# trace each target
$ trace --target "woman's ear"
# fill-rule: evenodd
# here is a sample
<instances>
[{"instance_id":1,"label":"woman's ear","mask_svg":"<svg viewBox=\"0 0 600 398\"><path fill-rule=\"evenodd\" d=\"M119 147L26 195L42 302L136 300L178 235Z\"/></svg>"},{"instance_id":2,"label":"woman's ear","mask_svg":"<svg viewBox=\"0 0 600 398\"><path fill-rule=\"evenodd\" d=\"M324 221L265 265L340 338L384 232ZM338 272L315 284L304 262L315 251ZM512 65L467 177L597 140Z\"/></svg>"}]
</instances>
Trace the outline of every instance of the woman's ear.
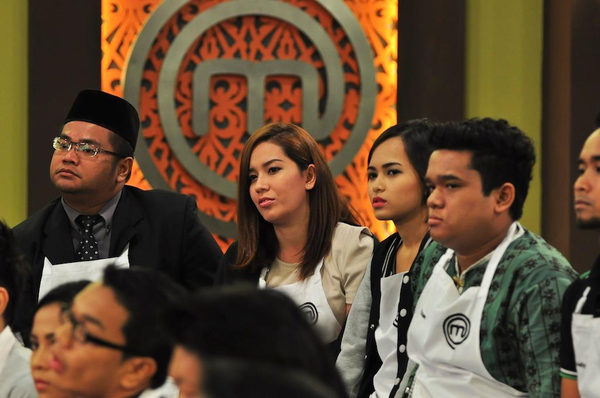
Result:
<instances>
[{"instance_id":1,"label":"woman's ear","mask_svg":"<svg viewBox=\"0 0 600 398\"><path fill-rule=\"evenodd\" d=\"M307 168L304 173L305 175L305 184L306 190L312 190L316 183L316 169L314 164L310 164Z\"/></svg>"}]
</instances>

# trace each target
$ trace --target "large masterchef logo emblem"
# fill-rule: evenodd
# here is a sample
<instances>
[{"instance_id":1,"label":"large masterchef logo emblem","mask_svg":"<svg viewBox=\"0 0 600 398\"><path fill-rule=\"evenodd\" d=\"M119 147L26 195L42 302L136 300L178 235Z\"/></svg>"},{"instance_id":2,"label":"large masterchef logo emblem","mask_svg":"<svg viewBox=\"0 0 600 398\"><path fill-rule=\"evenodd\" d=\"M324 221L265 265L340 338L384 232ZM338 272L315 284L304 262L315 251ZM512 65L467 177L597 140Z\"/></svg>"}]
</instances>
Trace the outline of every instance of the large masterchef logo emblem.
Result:
<instances>
[{"instance_id":1,"label":"large masterchef logo emblem","mask_svg":"<svg viewBox=\"0 0 600 398\"><path fill-rule=\"evenodd\" d=\"M241 0L204 2L181 0L165 0L153 12L138 35L130 54L125 73L124 97L138 108L142 122L136 155L145 177L154 188L171 189L200 196L200 202L214 200L215 206L209 211L201 211L201 217L211 231L226 237L235 237L236 230L232 215L235 211L236 186L239 156L248 135L266 122L282 120L302 125L322 146L334 176L343 173L360 148L371 126L377 93L372 51L361 27L349 8L342 1L320 0ZM200 183L201 196L187 186Z\"/></svg>"},{"instance_id":2,"label":"large masterchef logo emblem","mask_svg":"<svg viewBox=\"0 0 600 398\"><path fill-rule=\"evenodd\" d=\"M470 327L471 329L470 321L465 315L458 313L448 316L443 324L443 331L448 344L453 350L458 345L462 344L468 337L470 333Z\"/></svg>"}]
</instances>

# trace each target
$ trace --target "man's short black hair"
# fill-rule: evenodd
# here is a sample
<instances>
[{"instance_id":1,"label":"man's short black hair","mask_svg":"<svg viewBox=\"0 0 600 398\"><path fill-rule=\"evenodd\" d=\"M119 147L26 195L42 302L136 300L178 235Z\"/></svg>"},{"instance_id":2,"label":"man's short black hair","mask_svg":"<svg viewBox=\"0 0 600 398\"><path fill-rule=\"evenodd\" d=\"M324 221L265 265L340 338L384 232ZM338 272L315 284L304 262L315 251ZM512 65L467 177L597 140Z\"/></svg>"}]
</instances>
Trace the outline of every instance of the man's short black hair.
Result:
<instances>
[{"instance_id":1,"label":"man's short black hair","mask_svg":"<svg viewBox=\"0 0 600 398\"><path fill-rule=\"evenodd\" d=\"M472 153L471 168L477 171L481 177L484 196L489 195L493 189L498 188L505 183L512 183L515 188L515 199L509 211L513 221L521 218L524 204L532 177L532 172L535 161L535 151L531 140L518 128L509 124L506 120L487 118L482 119L474 118L461 122L449 123L435 128L431 136L431 142L434 149L445 149L459 151L468 151Z\"/></svg>"},{"instance_id":2,"label":"man's short black hair","mask_svg":"<svg viewBox=\"0 0 600 398\"><path fill-rule=\"evenodd\" d=\"M35 310L36 313L40 309L48 305L56 303L70 305L76 295L92 282L88 280L83 280L79 281L69 282L58 286L49 291L39 302Z\"/></svg>"},{"instance_id":3,"label":"man's short black hair","mask_svg":"<svg viewBox=\"0 0 600 398\"><path fill-rule=\"evenodd\" d=\"M320 341L305 316L291 299L276 290L237 285L220 288L205 292L198 292L182 299L168 309L163 323L174 344L179 345L207 360L226 357L272 364L284 369L303 371L320 381L337 393L337 397L345 395L345 388L329 352Z\"/></svg>"},{"instance_id":4,"label":"man's short black hair","mask_svg":"<svg viewBox=\"0 0 600 398\"><path fill-rule=\"evenodd\" d=\"M156 388L165 382L173 345L165 336L161 326L162 318L161 314L163 307L173 302L184 293L183 288L169 279L166 275L153 270L137 267L126 269L110 266L105 269L102 284L113 291L117 300L127 311L129 316L122 330L126 340L126 348L136 354L125 354L126 357L137 356L145 356L153 358L157 365L157 370L151 381L151 387Z\"/></svg>"},{"instance_id":5,"label":"man's short black hair","mask_svg":"<svg viewBox=\"0 0 600 398\"><path fill-rule=\"evenodd\" d=\"M4 222L0 221L0 286L7 290L9 298L5 311L1 315L6 326L11 326L14 319L17 303L20 297L20 293L23 289L30 272L29 266L15 244L15 240L12 231Z\"/></svg>"}]
</instances>

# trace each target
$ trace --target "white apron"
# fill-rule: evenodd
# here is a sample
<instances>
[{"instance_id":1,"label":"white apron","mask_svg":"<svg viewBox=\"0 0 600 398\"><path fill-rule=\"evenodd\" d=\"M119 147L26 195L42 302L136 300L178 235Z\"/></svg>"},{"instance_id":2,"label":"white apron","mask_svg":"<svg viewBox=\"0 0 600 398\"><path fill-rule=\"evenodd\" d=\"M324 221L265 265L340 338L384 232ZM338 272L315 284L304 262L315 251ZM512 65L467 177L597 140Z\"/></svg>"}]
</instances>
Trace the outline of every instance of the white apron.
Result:
<instances>
[{"instance_id":1,"label":"white apron","mask_svg":"<svg viewBox=\"0 0 600 398\"><path fill-rule=\"evenodd\" d=\"M324 263L322 259L317 266L312 276L302 281L273 288L287 295L298 305L300 309L306 316L310 324L314 326L318 335L323 343L327 344L333 342L338 336L341 330L341 326L330 307L322 284L321 271ZM262 269L259 281L259 288L267 288L266 280L269 269L270 268L266 267Z\"/></svg>"},{"instance_id":2,"label":"white apron","mask_svg":"<svg viewBox=\"0 0 600 398\"><path fill-rule=\"evenodd\" d=\"M480 350L480 331L482 314L492 280L498 265L509 244L523 233L522 229L515 221L511 226L505 238L493 253L485 272L481 286L468 288L463 294L459 294L452 279L446 272L446 268L455 253L449 248L438 262L418 301L408 333L407 342L409 358L419 365L413 384L411 397L503 397L526 396L528 395L494 379L487 370L483 362Z\"/></svg>"},{"instance_id":3,"label":"white apron","mask_svg":"<svg viewBox=\"0 0 600 398\"><path fill-rule=\"evenodd\" d=\"M407 272L403 272L380 279L381 292L379 324L375 332L375 338L377 350L382 362L380 369L375 375L373 379L374 391L370 397L389 397L392 389L395 384L399 384L400 380L397 379L398 363L398 356L396 350L399 349L403 353L406 349L405 345L398 347L398 317L403 317L408 315L408 309L402 309L398 312L399 303L402 286L410 281Z\"/></svg>"},{"instance_id":4,"label":"white apron","mask_svg":"<svg viewBox=\"0 0 600 398\"><path fill-rule=\"evenodd\" d=\"M113 264L120 268L129 268L129 262L128 255L129 245L127 245L121 255L117 257L88 261L84 261L52 265L48 258L44 258L44 264L38 297L38 301L46 295L51 290L56 287L69 282L84 280L96 281L101 278L103 270L109 265Z\"/></svg>"},{"instance_id":5,"label":"white apron","mask_svg":"<svg viewBox=\"0 0 600 398\"><path fill-rule=\"evenodd\" d=\"M138 398L178 398L180 394L180 390L175 383L172 377L167 376L165 383L155 389L148 389L143 392Z\"/></svg>"},{"instance_id":6,"label":"white apron","mask_svg":"<svg viewBox=\"0 0 600 398\"><path fill-rule=\"evenodd\" d=\"M582 309L587 299L591 287L587 287L578 302L573 314L571 330L576 363L578 388L582 398L596 397L600 397L600 358L598 354L600 351L600 318L594 318L592 314L581 314Z\"/></svg>"}]
</instances>

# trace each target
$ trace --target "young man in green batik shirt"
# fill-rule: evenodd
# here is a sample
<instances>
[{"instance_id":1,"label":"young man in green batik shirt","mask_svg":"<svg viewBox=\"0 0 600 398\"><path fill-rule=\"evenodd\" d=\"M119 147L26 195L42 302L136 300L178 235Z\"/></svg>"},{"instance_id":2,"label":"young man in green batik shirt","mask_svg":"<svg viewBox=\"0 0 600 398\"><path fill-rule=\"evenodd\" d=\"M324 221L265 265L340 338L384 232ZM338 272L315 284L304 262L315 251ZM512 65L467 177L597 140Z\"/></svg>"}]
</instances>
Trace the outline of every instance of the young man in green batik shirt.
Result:
<instances>
[{"instance_id":1,"label":"young man in green batik shirt","mask_svg":"<svg viewBox=\"0 0 600 398\"><path fill-rule=\"evenodd\" d=\"M432 142L435 149L430 159L426 179L430 194L428 198L430 234L436 242L422 253L412 270L412 281L415 294L415 311L408 335L407 348L409 357L416 365L405 393L414 397L449 397L560 396L559 360L561 301L566 288L578 276L563 256L540 237L523 228L519 223L535 160L533 145L523 132L504 121L485 118L447 124L432 132Z\"/></svg>"}]
</instances>

